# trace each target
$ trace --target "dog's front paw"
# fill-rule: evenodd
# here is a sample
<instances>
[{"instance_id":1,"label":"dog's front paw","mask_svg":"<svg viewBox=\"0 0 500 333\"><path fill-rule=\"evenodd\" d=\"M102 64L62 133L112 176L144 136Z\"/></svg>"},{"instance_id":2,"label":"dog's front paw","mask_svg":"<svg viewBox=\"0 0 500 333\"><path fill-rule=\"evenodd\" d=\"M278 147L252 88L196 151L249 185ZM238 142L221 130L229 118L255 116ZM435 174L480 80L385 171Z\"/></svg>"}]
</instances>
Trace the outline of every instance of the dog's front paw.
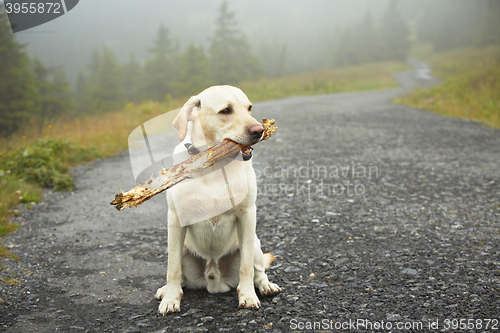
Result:
<instances>
[{"instance_id":1,"label":"dog's front paw","mask_svg":"<svg viewBox=\"0 0 500 333\"><path fill-rule=\"evenodd\" d=\"M279 294L281 291L280 287L276 284L269 282L267 283L265 283L259 286L259 290L262 296L273 296Z\"/></svg>"},{"instance_id":2,"label":"dog's front paw","mask_svg":"<svg viewBox=\"0 0 500 333\"><path fill-rule=\"evenodd\" d=\"M168 284L157 290L156 294L156 298L162 300L158 309L158 310L163 316L166 313L180 312L180 306L181 298L183 294L182 288L178 287L170 287Z\"/></svg>"},{"instance_id":3,"label":"dog's front paw","mask_svg":"<svg viewBox=\"0 0 500 333\"><path fill-rule=\"evenodd\" d=\"M260 306L260 302L253 288L250 290L245 291L238 288L237 291L239 299L239 308L254 309L258 309Z\"/></svg>"}]
</instances>

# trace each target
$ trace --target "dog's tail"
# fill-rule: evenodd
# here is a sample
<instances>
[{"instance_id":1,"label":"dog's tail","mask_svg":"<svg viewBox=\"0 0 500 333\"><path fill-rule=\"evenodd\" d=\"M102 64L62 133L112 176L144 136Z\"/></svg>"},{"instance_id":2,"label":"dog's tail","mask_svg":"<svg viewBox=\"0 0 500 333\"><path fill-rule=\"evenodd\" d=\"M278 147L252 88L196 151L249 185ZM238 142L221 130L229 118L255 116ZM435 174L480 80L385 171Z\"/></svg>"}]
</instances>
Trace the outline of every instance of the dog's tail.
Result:
<instances>
[{"instance_id":1,"label":"dog's tail","mask_svg":"<svg viewBox=\"0 0 500 333\"><path fill-rule=\"evenodd\" d=\"M264 269L268 269L271 265L276 259L270 252L263 254L263 265Z\"/></svg>"}]
</instances>

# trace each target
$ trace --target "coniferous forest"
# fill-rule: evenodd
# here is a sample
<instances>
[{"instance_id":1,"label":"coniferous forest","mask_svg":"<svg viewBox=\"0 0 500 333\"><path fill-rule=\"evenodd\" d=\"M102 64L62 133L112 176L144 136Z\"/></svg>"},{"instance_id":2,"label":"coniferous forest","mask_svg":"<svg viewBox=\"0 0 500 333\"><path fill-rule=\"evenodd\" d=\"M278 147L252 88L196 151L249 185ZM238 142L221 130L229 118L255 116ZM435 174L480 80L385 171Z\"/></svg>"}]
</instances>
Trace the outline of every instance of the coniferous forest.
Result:
<instances>
[{"instance_id":1,"label":"coniferous forest","mask_svg":"<svg viewBox=\"0 0 500 333\"><path fill-rule=\"evenodd\" d=\"M24 122L32 118L71 117L120 110L128 103L138 103L149 100L163 101L192 95L213 84L230 84L237 85L242 82L282 76L288 74L382 61L404 61L410 54L411 45L417 41L430 44L438 51L470 46L475 47L500 43L500 6L498 1L490 0L475 2L447 0L435 2L425 2L421 11L413 16L397 1L391 0L377 19L368 9L361 20L344 27L333 36L333 32L324 31L324 44L310 56L321 61L302 59L303 66L293 56L305 50L290 47L289 42L252 44L244 33L244 28L238 22L238 14L231 9L229 2L225 1L220 4L211 37L205 43L189 42L182 47L177 37L171 34L169 27L163 23L159 25L154 42L147 46L147 57L139 58L133 51L126 62L120 61L109 46L95 46L83 67L70 85L63 66L47 66L35 56L28 54L25 48L11 31L7 16L4 12L0 13L0 135L5 136L14 131Z\"/></svg>"}]
</instances>

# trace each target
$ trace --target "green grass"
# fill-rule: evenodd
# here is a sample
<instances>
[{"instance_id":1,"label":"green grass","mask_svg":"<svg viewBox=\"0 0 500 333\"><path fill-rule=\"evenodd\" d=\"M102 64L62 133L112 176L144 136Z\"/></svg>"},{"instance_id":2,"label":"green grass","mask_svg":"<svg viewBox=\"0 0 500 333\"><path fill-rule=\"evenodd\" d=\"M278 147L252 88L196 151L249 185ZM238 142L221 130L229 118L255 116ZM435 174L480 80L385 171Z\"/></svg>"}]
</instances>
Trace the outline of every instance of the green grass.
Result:
<instances>
[{"instance_id":1,"label":"green grass","mask_svg":"<svg viewBox=\"0 0 500 333\"><path fill-rule=\"evenodd\" d=\"M491 127L500 128L500 46L491 46L486 48L476 49L463 49L431 55L424 60L428 62L433 70L431 74L443 80L441 84L427 89L419 89L408 95L396 99L395 102L409 106L425 109L444 115L469 119L482 122Z\"/></svg>"},{"instance_id":2,"label":"green grass","mask_svg":"<svg viewBox=\"0 0 500 333\"><path fill-rule=\"evenodd\" d=\"M13 208L20 204L32 205L32 203L40 202L42 200L41 195L41 187L35 184L29 184L22 179L13 175L9 170L5 171L0 168L0 237L4 236L13 231L18 229L18 225L11 223L10 218L14 215L18 215L19 211ZM6 247L0 244L0 257L6 256L10 255Z\"/></svg>"},{"instance_id":3,"label":"green grass","mask_svg":"<svg viewBox=\"0 0 500 333\"><path fill-rule=\"evenodd\" d=\"M19 204L26 203L40 202L42 200L41 195L41 188L37 185L28 183L10 173L8 175L3 169L0 173L0 236L4 236L10 232L17 229L16 225L10 223L10 217L19 213L13 207Z\"/></svg>"},{"instance_id":4,"label":"green grass","mask_svg":"<svg viewBox=\"0 0 500 333\"><path fill-rule=\"evenodd\" d=\"M73 180L67 172L70 165L78 164L82 162L98 158L100 157L100 153L96 147L84 148L74 144L66 140L56 139L40 139L31 146L27 146L23 149L8 153L6 157L0 158L0 164L1 170L6 170L21 180L25 181L45 187L53 187L55 191L66 190L71 190L74 186Z\"/></svg>"},{"instance_id":5,"label":"green grass","mask_svg":"<svg viewBox=\"0 0 500 333\"><path fill-rule=\"evenodd\" d=\"M127 149L128 137L132 130L146 121L182 106L188 97L173 99L163 103L155 102L146 102L137 105L130 103L122 110L116 112L97 115L91 115L72 120L62 118L47 120L44 124L29 123L7 138L0 139L0 204L0 236L4 236L19 227L11 223L10 218L20 213L14 208L20 204L31 210L32 203L42 201L42 187L51 187L57 190L71 190L74 185L73 180L67 172L70 167L102 157L110 157ZM253 102L293 96L323 94L343 92L392 88L398 86L391 74L410 68L406 64L394 62L384 62L298 75L277 79L272 79L242 83L240 86ZM7 248L0 246L0 257L8 255Z\"/></svg>"}]
</instances>

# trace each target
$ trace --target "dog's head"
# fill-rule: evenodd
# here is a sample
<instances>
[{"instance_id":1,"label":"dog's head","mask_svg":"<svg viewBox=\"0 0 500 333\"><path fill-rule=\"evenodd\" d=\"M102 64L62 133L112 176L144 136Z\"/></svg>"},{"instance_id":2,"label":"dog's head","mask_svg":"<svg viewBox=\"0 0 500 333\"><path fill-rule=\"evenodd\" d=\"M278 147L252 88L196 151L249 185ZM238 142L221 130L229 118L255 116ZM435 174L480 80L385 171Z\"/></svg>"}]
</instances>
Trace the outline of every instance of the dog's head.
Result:
<instances>
[{"instance_id":1,"label":"dog's head","mask_svg":"<svg viewBox=\"0 0 500 333\"><path fill-rule=\"evenodd\" d=\"M244 93L238 88L226 85L222 86L215 86L208 88L199 94L190 98L184 105L173 123L174 127L179 131L179 139L182 143L186 136L188 131L188 122L192 120L193 124L191 138L195 146L212 145L228 139L241 144L251 144L261 139L264 130L262 126L256 119L252 117L252 104Z\"/></svg>"}]
</instances>

